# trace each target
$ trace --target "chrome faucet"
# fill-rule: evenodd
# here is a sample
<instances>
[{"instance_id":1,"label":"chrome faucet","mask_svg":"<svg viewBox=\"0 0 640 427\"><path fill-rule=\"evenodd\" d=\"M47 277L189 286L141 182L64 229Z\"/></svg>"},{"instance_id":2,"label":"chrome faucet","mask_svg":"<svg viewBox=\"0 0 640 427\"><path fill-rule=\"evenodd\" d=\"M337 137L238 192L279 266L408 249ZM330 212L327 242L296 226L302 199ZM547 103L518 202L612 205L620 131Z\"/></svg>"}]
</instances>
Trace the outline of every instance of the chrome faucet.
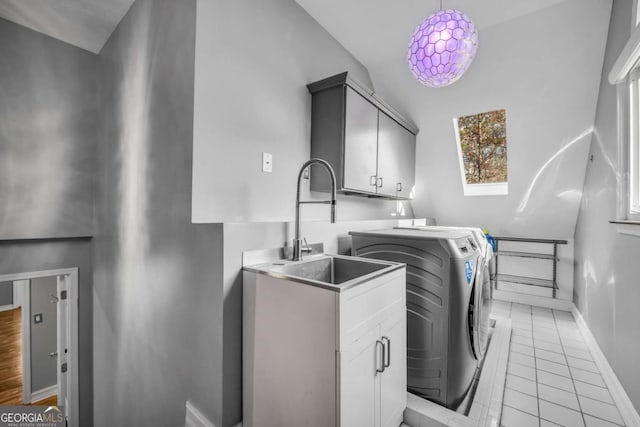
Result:
<instances>
[{"instance_id":1,"label":"chrome faucet","mask_svg":"<svg viewBox=\"0 0 640 427\"><path fill-rule=\"evenodd\" d=\"M331 204L331 223L335 223L336 191L336 179L335 174L330 164L324 160L318 158L314 158L304 163L300 170L298 175L297 186L296 209L295 236L293 244L293 254L292 261L300 261L302 257L302 240L300 236L300 204ZM331 179L331 200L313 201L300 201L300 194L301 180L305 169L314 164L323 165L327 170Z\"/></svg>"}]
</instances>

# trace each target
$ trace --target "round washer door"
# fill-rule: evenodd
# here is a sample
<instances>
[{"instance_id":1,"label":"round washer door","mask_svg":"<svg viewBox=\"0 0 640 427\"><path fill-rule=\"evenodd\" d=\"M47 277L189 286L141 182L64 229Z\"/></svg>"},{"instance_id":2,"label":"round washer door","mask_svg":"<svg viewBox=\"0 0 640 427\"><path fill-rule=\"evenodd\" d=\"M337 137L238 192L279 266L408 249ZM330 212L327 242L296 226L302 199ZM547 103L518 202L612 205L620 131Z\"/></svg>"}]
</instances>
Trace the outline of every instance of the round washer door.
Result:
<instances>
[{"instance_id":1,"label":"round washer door","mask_svg":"<svg viewBox=\"0 0 640 427\"><path fill-rule=\"evenodd\" d=\"M482 267L478 270L478 274L475 285L474 312L475 317L474 332L474 344L476 348L476 354L480 361L485 355L489 337L490 327L491 295L491 285L489 268L487 264L483 262Z\"/></svg>"},{"instance_id":2,"label":"round washer door","mask_svg":"<svg viewBox=\"0 0 640 427\"><path fill-rule=\"evenodd\" d=\"M490 275L486 263L481 259L474 280L474 286L470 310L470 322L471 336L474 354L477 360L482 360L485 354L489 335L489 320L491 304L490 287Z\"/></svg>"}]
</instances>

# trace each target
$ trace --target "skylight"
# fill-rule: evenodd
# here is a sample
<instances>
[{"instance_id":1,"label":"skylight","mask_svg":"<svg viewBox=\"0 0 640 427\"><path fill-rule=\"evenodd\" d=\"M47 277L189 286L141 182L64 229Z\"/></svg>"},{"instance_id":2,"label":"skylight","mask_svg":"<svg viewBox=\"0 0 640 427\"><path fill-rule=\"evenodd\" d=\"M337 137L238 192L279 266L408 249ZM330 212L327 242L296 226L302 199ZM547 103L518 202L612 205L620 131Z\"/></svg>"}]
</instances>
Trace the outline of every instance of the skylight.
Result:
<instances>
[{"instance_id":1,"label":"skylight","mask_svg":"<svg viewBox=\"0 0 640 427\"><path fill-rule=\"evenodd\" d=\"M464 196L493 195L508 195L507 162L506 110L502 109L472 115L459 117L454 119L454 128L456 136Z\"/></svg>"}]
</instances>

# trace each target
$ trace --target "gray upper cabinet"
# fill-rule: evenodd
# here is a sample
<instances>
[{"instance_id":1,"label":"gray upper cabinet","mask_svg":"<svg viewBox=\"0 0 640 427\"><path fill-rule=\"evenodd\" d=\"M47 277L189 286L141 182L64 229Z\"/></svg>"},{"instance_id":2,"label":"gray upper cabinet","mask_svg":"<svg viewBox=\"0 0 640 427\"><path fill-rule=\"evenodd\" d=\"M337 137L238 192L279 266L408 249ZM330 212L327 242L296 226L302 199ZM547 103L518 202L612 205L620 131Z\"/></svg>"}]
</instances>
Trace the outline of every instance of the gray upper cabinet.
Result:
<instances>
[{"instance_id":1,"label":"gray upper cabinet","mask_svg":"<svg viewBox=\"0 0 640 427\"><path fill-rule=\"evenodd\" d=\"M377 159L377 141L378 112L377 108L356 92L347 87L344 126L344 176L343 189L365 192L375 192L376 165Z\"/></svg>"},{"instance_id":2,"label":"gray upper cabinet","mask_svg":"<svg viewBox=\"0 0 640 427\"><path fill-rule=\"evenodd\" d=\"M415 183L415 167L416 139L414 135L382 111L379 114L378 139L378 194L400 198L409 198L410 194Z\"/></svg>"},{"instance_id":3,"label":"gray upper cabinet","mask_svg":"<svg viewBox=\"0 0 640 427\"><path fill-rule=\"evenodd\" d=\"M399 199L409 198L415 182L415 149L417 128L368 92L344 73L307 85L312 95L311 146L311 158L323 158L332 165L336 174L338 190L344 193ZM311 190L326 192L330 190L329 178L324 170L311 168Z\"/></svg>"}]
</instances>

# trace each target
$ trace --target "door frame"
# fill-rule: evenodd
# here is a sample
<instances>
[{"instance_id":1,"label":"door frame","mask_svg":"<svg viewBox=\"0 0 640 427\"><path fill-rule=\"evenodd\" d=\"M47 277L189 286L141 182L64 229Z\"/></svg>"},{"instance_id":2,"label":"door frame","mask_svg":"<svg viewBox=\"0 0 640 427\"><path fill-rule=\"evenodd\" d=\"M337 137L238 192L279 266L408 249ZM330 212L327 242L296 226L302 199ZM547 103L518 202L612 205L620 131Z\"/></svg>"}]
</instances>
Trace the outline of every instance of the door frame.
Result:
<instances>
[{"instance_id":1,"label":"door frame","mask_svg":"<svg viewBox=\"0 0 640 427\"><path fill-rule=\"evenodd\" d=\"M10 281L14 282L27 281L31 279L54 276L58 277L58 283L62 277L67 287L67 316L65 328L67 332L67 341L68 347L67 362L69 367L67 381L67 394L68 406L65 410L69 427L78 427L79 418L78 346L78 267L0 275L0 281ZM30 325L30 287L23 285L20 294L22 310L22 315L23 389L23 401L31 400L30 339L30 328L25 328L24 325Z\"/></svg>"}]
</instances>

